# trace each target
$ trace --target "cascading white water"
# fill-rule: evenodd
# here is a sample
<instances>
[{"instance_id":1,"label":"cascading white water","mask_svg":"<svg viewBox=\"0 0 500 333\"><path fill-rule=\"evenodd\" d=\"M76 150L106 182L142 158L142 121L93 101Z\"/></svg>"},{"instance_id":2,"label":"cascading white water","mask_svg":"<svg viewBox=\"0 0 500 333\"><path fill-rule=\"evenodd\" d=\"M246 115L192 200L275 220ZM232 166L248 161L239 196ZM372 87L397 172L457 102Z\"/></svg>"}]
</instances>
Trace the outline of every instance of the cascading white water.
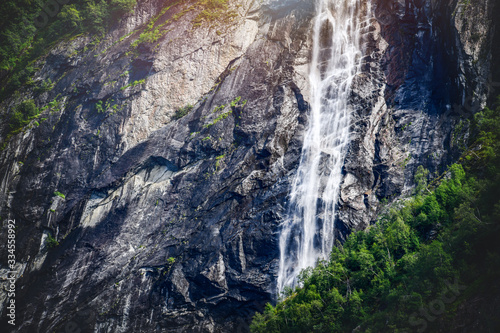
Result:
<instances>
[{"instance_id":1,"label":"cascading white water","mask_svg":"<svg viewBox=\"0 0 500 333\"><path fill-rule=\"evenodd\" d=\"M317 0L317 10L313 31L313 52L309 79L311 87L311 110L308 127L304 140L300 164L291 189L287 218L283 223L280 236L280 263L278 277L278 292L281 293L286 286L293 287L297 282L297 277L301 270L316 264L318 259L326 259L330 253L334 242L335 207L338 199L342 168L349 139L350 116L348 106L348 99L352 81L359 69L361 56L361 30L367 19L366 6L362 5L362 0Z\"/></svg>"}]
</instances>

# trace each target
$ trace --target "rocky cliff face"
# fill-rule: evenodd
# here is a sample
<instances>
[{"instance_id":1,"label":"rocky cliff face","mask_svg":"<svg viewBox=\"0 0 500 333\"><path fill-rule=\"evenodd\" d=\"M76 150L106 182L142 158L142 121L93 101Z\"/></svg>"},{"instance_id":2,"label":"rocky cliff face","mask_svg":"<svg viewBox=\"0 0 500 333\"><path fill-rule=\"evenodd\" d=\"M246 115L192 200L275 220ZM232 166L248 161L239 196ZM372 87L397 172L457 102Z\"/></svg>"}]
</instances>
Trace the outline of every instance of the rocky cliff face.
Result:
<instances>
[{"instance_id":1,"label":"rocky cliff face","mask_svg":"<svg viewBox=\"0 0 500 333\"><path fill-rule=\"evenodd\" d=\"M499 37L492 20L493 4L487 1L457 2L437 1L431 2L409 1L373 1L372 8L375 19L370 28L372 32L367 39L364 72L360 75L353 91L352 102L354 113L352 142L345 164L345 175L339 205L338 235L340 239L351 229L364 229L375 218L380 208L380 201L389 202L410 192L413 186L413 176L418 166L422 165L432 173L439 174L460 155L460 148L467 133L468 125L462 120L484 107L487 96L493 94L497 85L492 75L492 40Z\"/></svg>"},{"instance_id":2,"label":"rocky cliff face","mask_svg":"<svg viewBox=\"0 0 500 333\"><path fill-rule=\"evenodd\" d=\"M315 3L297 0L235 1L215 20L196 23L201 9L196 2L142 0L131 14L101 40L85 35L60 44L36 64L40 68L34 80L57 82L51 91L41 93L27 87L0 104L5 115L23 100L32 98L43 111L38 120L7 141L1 155L1 220L17 220L17 332L94 332L246 332L251 315L275 298L278 253L277 234L286 209L289 184L297 167L308 110L308 66L310 54L310 25ZM352 140L344 169L337 232L340 241L353 229L362 229L375 220L383 199L392 201L411 190L413 174L419 164L437 172L458 155L457 140L467 132L452 131L463 113L486 100L492 38L491 3L479 0L468 3L372 1L373 19L366 23L364 68L355 81L351 103L353 111ZM2 273L6 277L6 233L1 233ZM6 295L4 288L0 294L4 319ZM52 249L48 245L49 235L60 243ZM3 120L3 139L9 127Z\"/></svg>"}]
</instances>

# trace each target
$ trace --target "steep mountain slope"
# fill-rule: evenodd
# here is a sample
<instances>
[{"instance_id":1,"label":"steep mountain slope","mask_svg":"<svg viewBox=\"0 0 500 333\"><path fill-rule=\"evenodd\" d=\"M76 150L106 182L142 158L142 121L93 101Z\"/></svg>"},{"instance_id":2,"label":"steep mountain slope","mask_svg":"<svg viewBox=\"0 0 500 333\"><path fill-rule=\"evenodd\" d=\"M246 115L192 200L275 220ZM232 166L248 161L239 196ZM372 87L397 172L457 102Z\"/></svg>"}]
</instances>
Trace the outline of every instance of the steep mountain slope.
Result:
<instances>
[{"instance_id":1,"label":"steep mountain slope","mask_svg":"<svg viewBox=\"0 0 500 333\"><path fill-rule=\"evenodd\" d=\"M1 102L2 130L0 213L5 228L8 219L16 219L17 321L15 332L66 332L77 327L83 332L136 332L177 331L226 332L247 331L250 317L276 296L279 225L285 213L290 182L298 164L309 105L308 66L311 46L310 29L315 3L297 0L231 1L227 7L210 7L211 1L143 0L102 38L86 34L60 43L35 62L34 83L55 82L48 91L25 86ZM353 114L351 142L345 164L336 235L341 240L353 229L363 229L376 218L382 200L393 200L412 187L413 172L422 163L433 172L458 156L451 132L465 108L452 106L485 102L493 36L490 2L479 0L463 5L438 0L431 5L420 1L375 1L370 4L374 19L367 23L363 41L367 45L361 74L356 78L351 103ZM9 126L12 114L31 99L42 113L15 135ZM2 277L7 275L7 233L2 233L0 244ZM3 288L0 297L5 320L7 294Z\"/></svg>"}]
</instances>

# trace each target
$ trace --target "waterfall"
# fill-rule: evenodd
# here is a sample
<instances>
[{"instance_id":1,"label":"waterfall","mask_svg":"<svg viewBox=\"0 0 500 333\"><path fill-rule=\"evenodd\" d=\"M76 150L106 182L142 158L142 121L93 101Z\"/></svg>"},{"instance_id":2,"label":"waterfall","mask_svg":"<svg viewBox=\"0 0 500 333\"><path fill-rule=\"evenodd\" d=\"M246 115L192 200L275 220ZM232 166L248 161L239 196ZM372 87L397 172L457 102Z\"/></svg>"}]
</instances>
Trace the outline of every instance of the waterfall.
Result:
<instances>
[{"instance_id":1,"label":"waterfall","mask_svg":"<svg viewBox=\"0 0 500 333\"><path fill-rule=\"evenodd\" d=\"M367 22L367 4L362 4L361 0L317 0L317 12L314 20L312 61L310 66L311 106L307 131L305 135L300 162L291 190L287 218L282 224L279 243L280 249L280 262L278 276L278 290L280 294L286 286L294 287L297 283L297 277L301 270L315 265L318 259L327 259L334 244L335 207L338 200L342 169L349 140L350 117L348 103L352 80L359 70L361 55L361 31Z\"/></svg>"}]
</instances>

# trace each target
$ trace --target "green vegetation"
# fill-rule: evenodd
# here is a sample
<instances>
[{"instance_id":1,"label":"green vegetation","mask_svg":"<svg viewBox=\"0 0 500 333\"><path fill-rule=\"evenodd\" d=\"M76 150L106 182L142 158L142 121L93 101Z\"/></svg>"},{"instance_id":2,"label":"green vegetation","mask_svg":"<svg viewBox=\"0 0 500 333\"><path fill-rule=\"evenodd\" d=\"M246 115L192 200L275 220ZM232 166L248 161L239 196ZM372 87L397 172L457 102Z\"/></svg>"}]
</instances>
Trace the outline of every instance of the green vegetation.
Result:
<instances>
[{"instance_id":1,"label":"green vegetation","mask_svg":"<svg viewBox=\"0 0 500 333\"><path fill-rule=\"evenodd\" d=\"M404 125L401 129L401 131L405 131L407 127L411 126L412 125L411 121L410 123Z\"/></svg>"},{"instance_id":2,"label":"green vegetation","mask_svg":"<svg viewBox=\"0 0 500 333\"><path fill-rule=\"evenodd\" d=\"M231 100L230 106L233 108L235 108L239 103L241 99L241 96L239 96L236 98L232 101ZM246 105L247 101L248 100L244 100L241 104L242 107Z\"/></svg>"},{"instance_id":3,"label":"green vegetation","mask_svg":"<svg viewBox=\"0 0 500 333\"><path fill-rule=\"evenodd\" d=\"M51 248L53 248L59 245L59 243L53 236L49 234L45 241L46 246L50 249Z\"/></svg>"},{"instance_id":4,"label":"green vegetation","mask_svg":"<svg viewBox=\"0 0 500 333\"><path fill-rule=\"evenodd\" d=\"M164 26L171 22L171 20L166 20L162 23L157 25L155 23L173 7L182 2L177 1L176 2L162 9L160 13L149 21L147 26L145 30L141 34L138 39L134 41L131 45L131 49L136 49L140 45L146 43L154 43L158 41L162 37L170 30L161 30ZM179 19L185 14L196 7L193 5L172 17L173 22Z\"/></svg>"},{"instance_id":5,"label":"green vegetation","mask_svg":"<svg viewBox=\"0 0 500 333\"><path fill-rule=\"evenodd\" d=\"M405 169L409 161L410 161L412 156L411 157L411 153L409 153L407 157L400 163L398 164L404 169Z\"/></svg>"},{"instance_id":6,"label":"green vegetation","mask_svg":"<svg viewBox=\"0 0 500 333\"><path fill-rule=\"evenodd\" d=\"M216 157L216 165L215 163L216 170L218 170L220 166L221 161L225 158L225 154L221 155Z\"/></svg>"},{"instance_id":7,"label":"green vegetation","mask_svg":"<svg viewBox=\"0 0 500 333\"><path fill-rule=\"evenodd\" d=\"M35 93L41 93L50 91L54 88L55 84L55 83L52 82L50 78L46 81L45 81L37 87L34 90Z\"/></svg>"},{"instance_id":8,"label":"green vegetation","mask_svg":"<svg viewBox=\"0 0 500 333\"><path fill-rule=\"evenodd\" d=\"M101 100L96 103L96 108L98 112L98 113L102 113L105 112L105 111L102 105L103 101Z\"/></svg>"},{"instance_id":9,"label":"green vegetation","mask_svg":"<svg viewBox=\"0 0 500 333\"><path fill-rule=\"evenodd\" d=\"M64 199L65 199L65 195L63 193L56 191L55 190L54 195L55 195L60 197Z\"/></svg>"},{"instance_id":10,"label":"green vegetation","mask_svg":"<svg viewBox=\"0 0 500 333\"><path fill-rule=\"evenodd\" d=\"M210 24L220 21L222 19L228 21L232 19L238 15L235 12L228 9L228 0L200 0L199 5L202 9L193 22L195 27L199 26L203 23L206 22Z\"/></svg>"},{"instance_id":11,"label":"green vegetation","mask_svg":"<svg viewBox=\"0 0 500 333\"><path fill-rule=\"evenodd\" d=\"M69 0L63 6L54 1L42 9L30 0L5 0L0 3L0 72L9 74L2 84L1 97L5 97L25 84L31 84L30 79L36 70L33 66L33 61L45 53L59 41L87 32L102 34L115 22L126 13L131 11L136 4L136 0ZM38 89L38 93L51 88L50 83Z\"/></svg>"},{"instance_id":12,"label":"green vegetation","mask_svg":"<svg viewBox=\"0 0 500 333\"><path fill-rule=\"evenodd\" d=\"M183 117L189 113L194 107L193 105L189 104L188 105L175 111L174 117L175 119L179 119Z\"/></svg>"},{"instance_id":13,"label":"green vegetation","mask_svg":"<svg viewBox=\"0 0 500 333\"><path fill-rule=\"evenodd\" d=\"M114 81L111 81L104 83L103 87L104 85L104 87L109 86L110 86L114 87L118 81L116 80L112 80Z\"/></svg>"},{"instance_id":14,"label":"green vegetation","mask_svg":"<svg viewBox=\"0 0 500 333\"><path fill-rule=\"evenodd\" d=\"M228 116L232 114L232 111L228 111L220 115L211 122L212 123L206 124L202 127L204 128L208 128L216 124L220 121L227 118Z\"/></svg>"},{"instance_id":15,"label":"green vegetation","mask_svg":"<svg viewBox=\"0 0 500 333\"><path fill-rule=\"evenodd\" d=\"M170 257L167 259L167 263L165 265L165 271L163 272L163 276L164 275L168 272L170 271L174 264L176 260L174 257Z\"/></svg>"},{"instance_id":16,"label":"green vegetation","mask_svg":"<svg viewBox=\"0 0 500 333\"><path fill-rule=\"evenodd\" d=\"M241 99L241 96L239 96L236 98L232 101L231 100L230 106L234 108L235 106L236 108L236 106Z\"/></svg>"},{"instance_id":17,"label":"green vegetation","mask_svg":"<svg viewBox=\"0 0 500 333\"><path fill-rule=\"evenodd\" d=\"M163 24L154 29L154 30L142 33L141 34L138 39L134 41L131 45L132 50L133 49L137 48L140 44L147 43L152 43L156 42L168 32L168 30L160 30L163 25Z\"/></svg>"},{"instance_id":18,"label":"green vegetation","mask_svg":"<svg viewBox=\"0 0 500 333\"><path fill-rule=\"evenodd\" d=\"M150 31L152 30L155 25L156 21L161 17L173 6L177 5L180 2L177 2L172 5L164 8L163 8L159 14L151 19L148 23L148 25L145 31L145 32Z\"/></svg>"},{"instance_id":19,"label":"green vegetation","mask_svg":"<svg viewBox=\"0 0 500 333\"><path fill-rule=\"evenodd\" d=\"M300 278L303 287L285 291L281 302L274 307L268 304L262 314L256 314L251 327L251 332L391 332L436 331L450 325L456 315L471 305L478 322L494 331L498 331L500 324L492 311L488 298L499 294L500 264L500 249L497 244L500 237L500 106L494 110L486 109L471 118L469 145L459 162L450 167L445 177L428 184L428 172L422 167L418 168L415 178L417 184L414 195L402 203L396 204L365 232L353 232L344 243L333 248L330 260L319 262L316 268L303 271ZM473 302L473 298L485 298L482 302Z\"/></svg>"},{"instance_id":20,"label":"green vegetation","mask_svg":"<svg viewBox=\"0 0 500 333\"><path fill-rule=\"evenodd\" d=\"M222 104L224 105L222 105L215 107L213 111L212 112L212 113L216 113L223 110L226 106L227 105Z\"/></svg>"},{"instance_id":21,"label":"green vegetation","mask_svg":"<svg viewBox=\"0 0 500 333\"><path fill-rule=\"evenodd\" d=\"M99 113L104 113L111 108L112 109L115 111L117 110L118 106L117 104L116 104L112 106L112 104L114 101L114 99L109 99L104 103L104 107L103 105L103 101L101 100L96 103L96 109L98 112Z\"/></svg>"},{"instance_id":22,"label":"green vegetation","mask_svg":"<svg viewBox=\"0 0 500 333\"><path fill-rule=\"evenodd\" d=\"M132 11L136 5L137 0L72 0L64 1L62 6L57 1L43 2L44 7L36 6L32 0L5 0L0 3L0 73L3 78L1 83L0 100L10 95L24 85L33 85L32 77L38 69L34 65L34 61L48 52L48 50L62 40L69 40L74 37L87 33L95 34L94 40L85 50L89 47L96 48L107 30L124 15ZM228 8L228 0L199 0L186 7L159 25L157 21L173 7L184 3L177 1L162 9L160 13L149 21L145 29L136 40L131 43L132 50L144 43L155 43L169 31L164 29L165 25L177 21L186 14L193 11L199 11L193 22L194 27L205 23L212 24L223 19L228 22L238 14ZM35 93L42 93L51 90L55 84L51 82L45 82L40 86L35 88ZM111 45L115 45L137 31L132 31ZM76 49L71 55L76 54ZM100 53L106 53L106 49Z\"/></svg>"},{"instance_id":23,"label":"green vegetation","mask_svg":"<svg viewBox=\"0 0 500 333\"><path fill-rule=\"evenodd\" d=\"M122 90L122 91L130 87L134 87L138 85L143 84L145 83L145 79L141 79L143 80L137 80L128 84L125 86L119 89Z\"/></svg>"},{"instance_id":24,"label":"green vegetation","mask_svg":"<svg viewBox=\"0 0 500 333\"><path fill-rule=\"evenodd\" d=\"M34 119L38 117L41 111L37 108L33 100L27 100L22 102L14 108L13 112L10 117L9 122L10 132L9 130L8 137L12 135L19 133L19 131L27 125Z\"/></svg>"}]
</instances>

